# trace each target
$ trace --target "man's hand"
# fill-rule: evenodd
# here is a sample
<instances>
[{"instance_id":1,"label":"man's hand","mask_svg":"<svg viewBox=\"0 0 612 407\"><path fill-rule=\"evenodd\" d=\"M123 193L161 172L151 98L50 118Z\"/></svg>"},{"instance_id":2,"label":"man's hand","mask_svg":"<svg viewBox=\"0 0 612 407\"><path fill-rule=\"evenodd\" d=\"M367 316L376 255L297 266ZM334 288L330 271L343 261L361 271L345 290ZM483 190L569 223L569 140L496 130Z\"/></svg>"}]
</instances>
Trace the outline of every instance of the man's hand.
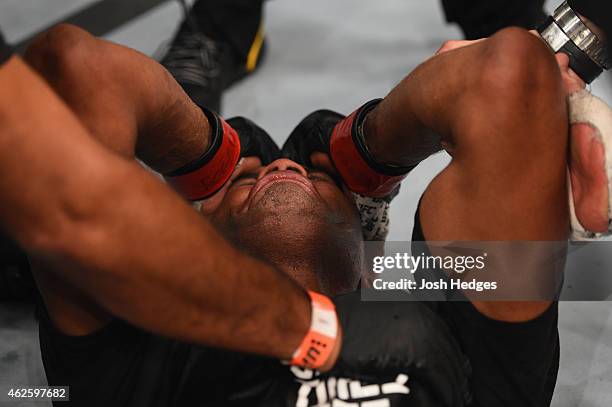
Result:
<instances>
[{"instance_id":1,"label":"man's hand","mask_svg":"<svg viewBox=\"0 0 612 407\"><path fill-rule=\"evenodd\" d=\"M312 114L302 121L296 130L289 137L282 148L282 155L308 167L318 167L338 176L350 191L369 197L380 198L386 198L394 196L397 191L400 182L413 167L405 167L377 162L371 155L366 144L364 136L364 123L369 113L378 105L379 101L371 101L346 118L334 112L328 111L319 111Z\"/></svg>"},{"instance_id":2,"label":"man's hand","mask_svg":"<svg viewBox=\"0 0 612 407\"><path fill-rule=\"evenodd\" d=\"M316 168L324 171L335 179L352 194L360 214L363 238L368 241L384 241L388 233L389 221L388 212L390 203L399 191L399 184L414 166L403 167L378 162L370 153L365 140L366 119L379 103L376 99L346 118L334 112L324 110L313 113L301 122L283 146L282 155L310 168Z\"/></svg>"}]
</instances>

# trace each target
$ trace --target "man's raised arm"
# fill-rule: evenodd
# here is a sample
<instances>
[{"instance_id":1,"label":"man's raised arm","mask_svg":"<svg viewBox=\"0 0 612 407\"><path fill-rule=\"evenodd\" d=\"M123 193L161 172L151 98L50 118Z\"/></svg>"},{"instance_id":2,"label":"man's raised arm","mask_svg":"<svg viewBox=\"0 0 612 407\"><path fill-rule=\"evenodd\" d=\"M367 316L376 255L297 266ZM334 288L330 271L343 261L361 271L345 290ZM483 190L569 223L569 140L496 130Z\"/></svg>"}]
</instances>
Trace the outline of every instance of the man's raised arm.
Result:
<instances>
[{"instance_id":1,"label":"man's raised arm","mask_svg":"<svg viewBox=\"0 0 612 407\"><path fill-rule=\"evenodd\" d=\"M116 155L95 140L53 91L19 57L13 57L0 68L0 175L0 221L7 232L31 255L51 265L59 277L80 288L110 312L153 331L187 340L288 359L306 333L310 323L310 305L306 294L288 278L269 267L238 252L180 198L134 162Z\"/></svg>"}]
</instances>

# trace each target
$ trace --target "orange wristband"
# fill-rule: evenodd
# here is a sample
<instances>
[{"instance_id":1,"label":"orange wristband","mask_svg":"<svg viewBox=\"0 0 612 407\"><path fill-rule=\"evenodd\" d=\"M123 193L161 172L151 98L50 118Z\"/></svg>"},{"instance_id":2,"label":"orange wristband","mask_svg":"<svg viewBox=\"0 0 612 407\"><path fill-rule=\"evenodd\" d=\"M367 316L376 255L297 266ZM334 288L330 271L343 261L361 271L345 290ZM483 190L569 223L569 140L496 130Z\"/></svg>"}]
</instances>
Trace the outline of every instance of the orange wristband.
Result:
<instances>
[{"instance_id":1,"label":"orange wristband","mask_svg":"<svg viewBox=\"0 0 612 407\"><path fill-rule=\"evenodd\" d=\"M336 344L338 329L338 321L334 303L327 297L309 290L308 293L311 298L312 311L311 318L311 326L300 345L294 353L290 364L310 369L317 369L324 365L330 356Z\"/></svg>"}]
</instances>

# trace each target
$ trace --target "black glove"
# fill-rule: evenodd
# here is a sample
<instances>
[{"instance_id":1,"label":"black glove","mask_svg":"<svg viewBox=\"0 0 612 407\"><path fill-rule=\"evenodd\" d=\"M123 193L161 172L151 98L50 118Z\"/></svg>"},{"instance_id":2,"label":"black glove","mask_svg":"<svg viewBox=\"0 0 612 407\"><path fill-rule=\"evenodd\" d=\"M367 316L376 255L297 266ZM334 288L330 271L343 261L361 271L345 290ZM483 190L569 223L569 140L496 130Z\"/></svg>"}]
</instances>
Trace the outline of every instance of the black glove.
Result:
<instances>
[{"instance_id":1,"label":"black glove","mask_svg":"<svg viewBox=\"0 0 612 407\"><path fill-rule=\"evenodd\" d=\"M389 221L389 204L399 191L399 184L410 169L379 165L370 157L361 134L357 131L369 111L378 105L379 100L375 100L367 104L348 118L328 110L320 110L309 115L297 126L283 146L282 156L293 160L306 167L313 167L310 156L314 152L321 152L329 155L337 170L343 183L352 191L359 211L364 241L384 241L388 233ZM334 136L335 149L329 146Z\"/></svg>"},{"instance_id":2,"label":"black glove","mask_svg":"<svg viewBox=\"0 0 612 407\"><path fill-rule=\"evenodd\" d=\"M378 105L381 100L373 100L362 107L346 118L336 113L326 110L317 111L302 121L291 134L282 149L282 155L308 167L313 167L310 157L313 152L320 152L328 154L343 182L350 191L369 197L378 198L386 198L396 194L400 183L414 167L401 167L378 163L370 154L366 144L362 128L368 113Z\"/></svg>"},{"instance_id":3,"label":"black glove","mask_svg":"<svg viewBox=\"0 0 612 407\"><path fill-rule=\"evenodd\" d=\"M329 154L329 144L334 127L346 117L330 110L319 110L309 115L304 119L300 123L292 132L284 144L281 151L282 157L290 159L306 167L313 167L310 157L312 153L316 151Z\"/></svg>"},{"instance_id":4,"label":"black glove","mask_svg":"<svg viewBox=\"0 0 612 407\"><path fill-rule=\"evenodd\" d=\"M240 156L245 157L254 156L259 157L263 165L267 165L281 157L281 153L279 148L272 138L260 127L250 120L242 117L236 117L227 121L230 126L235 129L239 136L241 148L240 149Z\"/></svg>"},{"instance_id":5,"label":"black glove","mask_svg":"<svg viewBox=\"0 0 612 407\"><path fill-rule=\"evenodd\" d=\"M399 373L407 374L413 387L430 390L429 395L438 399L436 405L454 407L463 406L469 402L470 394L468 385L471 372L470 365L446 324L427 306L419 302L362 302L360 291L334 298L343 333L341 353L336 364L328 375L354 378L375 383L395 380Z\"/></svg>"}]
</instances>

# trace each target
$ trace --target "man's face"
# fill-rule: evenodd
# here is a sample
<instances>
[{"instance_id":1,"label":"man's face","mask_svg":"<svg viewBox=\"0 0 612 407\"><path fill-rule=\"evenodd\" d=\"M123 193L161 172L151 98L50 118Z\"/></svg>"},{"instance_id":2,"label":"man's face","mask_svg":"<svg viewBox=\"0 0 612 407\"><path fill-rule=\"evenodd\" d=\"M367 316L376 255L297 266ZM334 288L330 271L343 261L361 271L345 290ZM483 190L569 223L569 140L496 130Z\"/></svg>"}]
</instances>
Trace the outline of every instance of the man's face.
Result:
<instances>
[{"instance_id":1,"label":"man's face","mask_svg":"<svg viewBox=\"0 0 612 407\"><path fill-rule=\"evenodd\" d=\"M342 286L342 278L327 273L330 269L354 262L362 242L359 215L352 197L346 189L325 172L318 170L308 170L293 161L285 159L277 160L267 166L262 166L258 158L249 157L242 162L227 185L214 196L202 204L201 212L228 235L230 239L252 254L266 259L274 264L282 264L287 268L298 270L309 269L313 259L321 261L320 269L326 269L325 274L315 269L311 274L295 271L304 274L293 276L307 288L338 291L330 287ZM355 277L347 269L345 289L354 288ZM326 282L320 279L330 278L335 280Z\"/></svg>"},{"instance_id":2,"label":"man's face","mask_svg":"<svg viewBox=\"0 0 612 407\"><path fill-rule=\"evenodd\" d=\"M327 219L337 218L341 220L352 218L356 215L354 202L350 194L340 183L322 170L307 170L299 164L287 159L279 159L267 166L262 166L258 158L250 157L243 160L223 189L202 203L201 212L219 221L230 219L250 218L262 213L302 211L303 216L309 214L318 215Z\"/></svg>"}]
</instances>

